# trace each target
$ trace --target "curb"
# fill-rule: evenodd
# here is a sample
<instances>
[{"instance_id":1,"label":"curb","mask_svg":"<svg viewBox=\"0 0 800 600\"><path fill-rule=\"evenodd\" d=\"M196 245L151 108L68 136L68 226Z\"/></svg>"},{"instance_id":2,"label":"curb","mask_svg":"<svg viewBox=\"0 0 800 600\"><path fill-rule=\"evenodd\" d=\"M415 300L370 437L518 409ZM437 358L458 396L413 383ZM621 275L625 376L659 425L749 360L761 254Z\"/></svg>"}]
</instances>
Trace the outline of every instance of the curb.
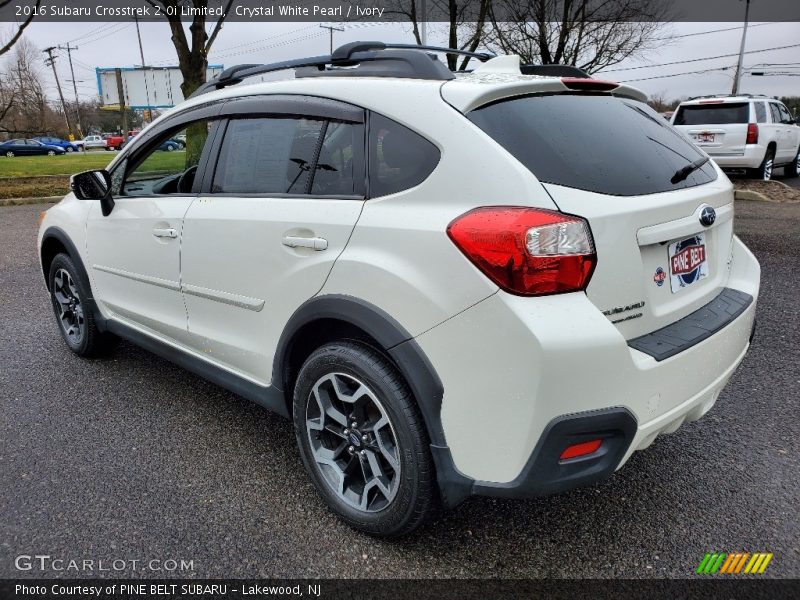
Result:
<instances>
[{"instance_id":1,"label":"curb","mask_svg":"<svg viewBox=\"0 0 800 600\"><path fill-rule=\"evenodd\" d=\"M734 190L734 196L735 200L750 201L757 201L773 203L788 204L795 204L800 203L800 200L775 200L759 192L748 190Z\"/></svg>"},{"instance_id":2,"label":"curb","mask_svg":"<svg viewBox=\"0 0 800 600\"><path fill-rule=\"evenodd\" d=\"M0 207L7 206L25 205L49 203L55 203L60 201L64 196L51 196L49 197L38 197L18 198L0 199Z\"/></svg>"}]
</instances>

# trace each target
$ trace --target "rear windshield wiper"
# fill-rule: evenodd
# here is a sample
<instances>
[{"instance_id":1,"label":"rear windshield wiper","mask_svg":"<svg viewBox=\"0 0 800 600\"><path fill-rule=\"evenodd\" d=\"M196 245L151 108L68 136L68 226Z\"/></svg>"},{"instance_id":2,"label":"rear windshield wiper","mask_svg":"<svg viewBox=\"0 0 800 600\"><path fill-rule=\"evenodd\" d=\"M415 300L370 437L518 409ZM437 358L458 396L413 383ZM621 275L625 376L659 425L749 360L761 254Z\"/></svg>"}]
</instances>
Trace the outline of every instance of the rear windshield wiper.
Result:
<instances>
[{"instance_id":1,"label":"rear windshield wiper","mask_svg":"<svg viewBox=\"0 0 800 600\"><path fill-rule=\"evenodd\" d=\"M709 161L709 156L702 156L702 157L686 165L675 172L671 179L671 184L676 184L684 180L693 172L700 168Z\"/></svg>"}]
</instances>

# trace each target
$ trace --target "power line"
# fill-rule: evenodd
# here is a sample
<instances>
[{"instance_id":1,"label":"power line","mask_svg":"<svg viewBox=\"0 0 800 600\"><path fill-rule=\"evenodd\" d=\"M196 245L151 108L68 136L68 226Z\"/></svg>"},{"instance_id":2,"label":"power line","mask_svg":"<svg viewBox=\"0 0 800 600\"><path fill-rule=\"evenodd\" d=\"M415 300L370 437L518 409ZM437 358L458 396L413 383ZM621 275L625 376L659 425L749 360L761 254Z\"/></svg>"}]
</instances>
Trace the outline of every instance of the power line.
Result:
<instances>
[{"instance_id":1,"label":"power line","mask_svg":"<svg viewBox=\"0 0 800 600\"><path fill-rule=\"evenodd\" d=\"M646 81L673 77L686 75L703 74L718 71L724 71L734 69L733 65L724 67L712 68L707 69L671 74L625 80L621 80L620 83L626 83L642 81Z\"/></svg>"},{"instance_id":2,"label":"power line","mask_svg":"<svg viewBox=\"0 0 800 600\"><path fill-rule=\"evenodd\" d=\"M742 26L736 26L734 27L724 28L691 33L654 38L653 41L666 41L674 39L679 39L704 35L715 33L740 30L744 27ZM769 22L767 23L762 23L751 25L749 25L749 28L779 24L776 22Z\"/></svg>"},{"instance_id":3,"label":"power line","mask_svg":"<svg viewBox=\"0 0 800 600\"><path fill-rule=\"evenodd\" d=\"M739 53L728 54L701 58L691 59L655 64L632 67L612 69L603 70L602 73L638 70L642 69L676 65L725 58L737 57ZM800 47L800 44L788 45L764 49L747 51L743 54L752 54Z\"/></svg>"}]
</instances>

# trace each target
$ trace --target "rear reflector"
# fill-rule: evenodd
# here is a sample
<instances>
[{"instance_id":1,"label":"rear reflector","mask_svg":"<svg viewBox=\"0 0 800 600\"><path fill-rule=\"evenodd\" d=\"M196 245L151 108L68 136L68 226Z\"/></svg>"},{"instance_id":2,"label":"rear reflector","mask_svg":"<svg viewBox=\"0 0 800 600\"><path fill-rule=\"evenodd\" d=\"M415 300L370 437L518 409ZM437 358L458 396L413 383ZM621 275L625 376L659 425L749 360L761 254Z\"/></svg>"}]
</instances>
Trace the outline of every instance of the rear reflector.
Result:
<instances>
[{"instance_id":1,"label":"rear reflector","mask_svg":"<svg viewBox=\"0 0 800 600\"><path fill-rule=\"evenodd\" d=\"M621 85L617 82L585 78L579 78L565 77L560 80L568 89L584 91L609 91L617 88Z\"/></svg>"},{"instance_id":2,"label":"rear reflector","mask_svg":"<svg viewBox=\"0 0 800 600\"><path fill-rule=\"evenodd\" d=\"M749 123L747 129L746 144L758 144L758 138L759 132L758 125L754 123Z\"/></svg>"},{"instance_id":3,"label":"rear reflector","mask_svg":"<svg viewBox=\"0 0 800 600\"><path fill-rule=\"evenodd\" d=\"M591 454L597 451L602 444L603 440L600 439L574 444L566 448L560 455L560 460L565 460Z\"/></svg>"},{"instance_id":4,"label":"rear reflector","mask_svg":"<svg viewBox=\"0 0 800 600\"><path fill-rule=\"evenodd\" d=\"M585 290L596 263L595 250L587 222L581 218L549 210L507 206L477 208L455 219L447 228L447 234L455 244L478 269L505 291L522 296L536 296Z\"/></svg>"}]
</instances>

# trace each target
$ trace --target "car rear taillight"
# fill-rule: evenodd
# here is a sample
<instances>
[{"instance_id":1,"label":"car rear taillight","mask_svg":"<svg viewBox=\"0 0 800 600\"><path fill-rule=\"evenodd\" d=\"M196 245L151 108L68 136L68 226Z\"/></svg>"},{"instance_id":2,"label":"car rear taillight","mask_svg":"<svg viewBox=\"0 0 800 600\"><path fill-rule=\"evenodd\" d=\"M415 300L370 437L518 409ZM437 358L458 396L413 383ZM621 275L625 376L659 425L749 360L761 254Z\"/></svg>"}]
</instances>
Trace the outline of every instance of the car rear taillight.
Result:
<instances>
[{"instance_id":1,"label":"car rear taillight","mask_svg":"<svg viewBox=\"0 0 800 600\"><path fill-rule=\"evenodd\" d=\"M549 210L506 206L476 208L455 219L447 228L447 233L454 243L484 274L505 291L518 295L537 296L585 290L596 264L596 254L588 224L584 219Z\"/></svg>"},{"instance_id":2,"label":"car rear taillight","mask_svg":"<svg viewBox=\"0 0 800 600\"><path fill-rule=\"evenodd\" d=\"M754 123L749 123L747 129L746 144L758 144L758 138L759 132L758 125Z\"/></svg>"}]
</instances>

